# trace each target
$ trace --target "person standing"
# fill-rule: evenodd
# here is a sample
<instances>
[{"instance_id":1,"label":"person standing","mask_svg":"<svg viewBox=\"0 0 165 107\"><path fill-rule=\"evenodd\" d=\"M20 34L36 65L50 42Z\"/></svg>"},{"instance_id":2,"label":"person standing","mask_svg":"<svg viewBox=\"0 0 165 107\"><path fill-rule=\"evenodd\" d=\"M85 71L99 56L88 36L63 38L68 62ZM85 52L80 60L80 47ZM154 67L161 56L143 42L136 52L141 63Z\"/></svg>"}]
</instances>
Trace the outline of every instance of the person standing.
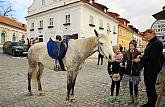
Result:
<instances>
[{"instance_id":1,"label":"person standing","mask_svg":"<svg viewBox=\"0 0 165 107\"><path fill-rule=\"evenodd\" d=\"M141 33L145 39L149 42L146 47L144 51L144 55L142 56L138 55L136 59L133 60L136 62L141 62L144 68L144 80L146 88L146 89L148 100L149 101L145 104L140 106L143 107L155 107L156 102L157 98L157 96L155 86L157 78L157 76L159 73L161 69L161 58L163 49L163 45L160 40L157 39L155 32L153 29L147 29L147 30Z\"/></svg>"},{"instance_id":2,"label":"person standing","mask_svg":"<svg viewBox=\"0 0 165 107\"><path fill-rule=\"evenodd\" d=\"M117 99L116 98L119 94L120 87L120 83L122 78L123 73L122 69L123 71L122 66L123 68L122 64L123 66L122 62L123 64L122 60L123 62L123 54L122 54L117 46L115 46L114 45L113 50L115 54L115 61L113 62L108 62L108 69L107 67L108 71L108 72L111 78L112 78L111 91L111 96L112 100L113 98ZM113 97L114 89L116 85L116 96Z\"/></svg>"},{"instance_id":3,"label":"person standing","mask_svg":"<svg viewBox=\"0 0 165 107\"><path fill-rule=\"evenodd\" d=\"M121 44L119 44L119 48L121 53L123 52L123 48Z\"/></svg>"},{"instance_id":4,"label":"person standing","mask_svg":"<svg viewBox=\"0 0 165 107\"><path fill-rule=\"evenodd\" d=\"M135 59L139 54L140 56L141 52L139 52L137 48L137 44L136 40L131 40L129 44L129 48L126 52L126 58L123 58L126 60L127 64L125 72L128 76L129 74L130 79L129 80L129 84L130 98L130 102L133 103L137 104L138 102L137 103L138 91L138 86L140 79L140 66L139 62L134 62L133 59Z\"/></svg>"},{"instance_id":5,"label":"person standing","mask_svg":"<svg viewBox=\"0 0 165 107\"><path fill-rule=\"evenodd\" d=\"M102 66L103 62L104 55L100 54L100 51L98 54L98 62L97 64L98 66L101 58L101 64Z\"/></svg>"}]
</instances>

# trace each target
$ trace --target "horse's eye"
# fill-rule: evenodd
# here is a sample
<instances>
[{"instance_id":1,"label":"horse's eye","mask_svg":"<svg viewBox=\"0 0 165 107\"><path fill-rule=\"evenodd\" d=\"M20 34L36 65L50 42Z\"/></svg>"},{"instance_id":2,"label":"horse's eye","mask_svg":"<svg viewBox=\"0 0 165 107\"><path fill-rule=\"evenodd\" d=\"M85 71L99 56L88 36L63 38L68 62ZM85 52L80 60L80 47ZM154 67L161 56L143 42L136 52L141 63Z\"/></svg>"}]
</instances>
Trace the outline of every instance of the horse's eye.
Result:
<instances>
[{"instance_id":1,"label":"horse's eye","mask_svg":"<svg viewBox=\"0 0 165 107\"><path fill-rule=\"evenodd\" d=\"M100 45L102 45L104 44L100 42Z\"/></svg>"}]
</instances>

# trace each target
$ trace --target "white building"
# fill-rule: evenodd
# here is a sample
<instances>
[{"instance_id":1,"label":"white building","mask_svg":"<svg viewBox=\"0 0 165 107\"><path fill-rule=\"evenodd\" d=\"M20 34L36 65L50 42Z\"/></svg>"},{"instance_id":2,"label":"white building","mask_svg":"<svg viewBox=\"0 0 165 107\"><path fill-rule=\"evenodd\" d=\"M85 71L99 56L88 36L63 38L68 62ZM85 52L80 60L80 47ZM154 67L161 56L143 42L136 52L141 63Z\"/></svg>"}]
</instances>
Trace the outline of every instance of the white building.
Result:
<instances>
[{"instance_id":1,"label":"white building","mask_svg":"<svg viewBox=\"0 0 165 107\"><path fill-rule=\"evenodd\" d=\"M27 21L28 28L27 29L27 33L29 38L34 38L39 37L39 41L42 41L47 42L49 38L49 37L59 35L69 35L73 39L79 39L86 38L90 36L94 35L94 29L101 33L109 33L113 45L117 45L117 41L118 21L114 18L109 15L107 9L109 9L105 6L94 2L94 0L34 0L33 4L29 7L28 12L28 16L26 17Z\"/></svg>"}]
</instances>

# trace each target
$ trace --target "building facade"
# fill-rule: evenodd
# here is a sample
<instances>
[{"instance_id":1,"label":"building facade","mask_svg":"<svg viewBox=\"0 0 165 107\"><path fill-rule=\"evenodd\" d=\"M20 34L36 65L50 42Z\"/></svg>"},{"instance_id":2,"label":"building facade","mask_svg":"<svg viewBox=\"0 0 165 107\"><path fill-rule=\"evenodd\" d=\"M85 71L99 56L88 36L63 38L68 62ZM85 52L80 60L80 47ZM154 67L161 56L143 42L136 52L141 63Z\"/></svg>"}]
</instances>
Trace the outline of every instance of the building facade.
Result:
<instances>
[{"instance_id":1,"label":"building facade","mask_svg":"<svg viewBox=\"0 0 165 107\"><path fill-rule=\"evenodd\" d=\"M26 35L27 35L26 30L26 25L16 21L17 20L11 19L9 18L4 16L0 16L0 47L3 47L1 46L5 43L3 42L10 41L18 41L22 40L20 41L25 41Z\"/></svg>"},{"instance_id":2,"label":"building facade","mask_svg":"<svg viewBox=\"0 0 165 107\"><path fill-rule=\"evenodd\" d=\"M28 16L26 17L27 21L28 28L27 29L27 33L29 38L34 38L38 37L40 42L47 42L50 37L58 35L64 36L65 35L69 35L71 39L80 39L87 38L91 36L94 36L94 29L95 29L100 33L108 33L113 45L117 45L117 38L118 24L118 20L109 15L107 7L98 3L97 3L93 0L34 0L33 4L29 7L28 12Z\"/></svg>"}]
</instances>

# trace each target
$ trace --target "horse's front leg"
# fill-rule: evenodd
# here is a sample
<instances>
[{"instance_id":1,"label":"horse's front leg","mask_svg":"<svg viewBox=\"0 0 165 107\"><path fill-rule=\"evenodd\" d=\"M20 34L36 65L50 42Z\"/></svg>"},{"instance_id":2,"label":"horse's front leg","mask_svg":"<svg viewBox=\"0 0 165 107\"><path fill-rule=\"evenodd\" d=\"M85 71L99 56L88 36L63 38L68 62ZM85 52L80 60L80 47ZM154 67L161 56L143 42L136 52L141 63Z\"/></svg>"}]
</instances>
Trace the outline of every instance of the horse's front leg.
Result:
<instances>
[{"instance_id":1,"label":"horse's front leg","mask_svg":"<svg viewBox=\"0 0 165 107\"><path fill-rule=\"evenodd\" d=\"M78 71L75 71L73 74L73 78L72 83L71 92L70 96L71 94L71 100L75 100L74 95L74 89L77 76L78 75Z\"/></svg>"}]
</instances>

